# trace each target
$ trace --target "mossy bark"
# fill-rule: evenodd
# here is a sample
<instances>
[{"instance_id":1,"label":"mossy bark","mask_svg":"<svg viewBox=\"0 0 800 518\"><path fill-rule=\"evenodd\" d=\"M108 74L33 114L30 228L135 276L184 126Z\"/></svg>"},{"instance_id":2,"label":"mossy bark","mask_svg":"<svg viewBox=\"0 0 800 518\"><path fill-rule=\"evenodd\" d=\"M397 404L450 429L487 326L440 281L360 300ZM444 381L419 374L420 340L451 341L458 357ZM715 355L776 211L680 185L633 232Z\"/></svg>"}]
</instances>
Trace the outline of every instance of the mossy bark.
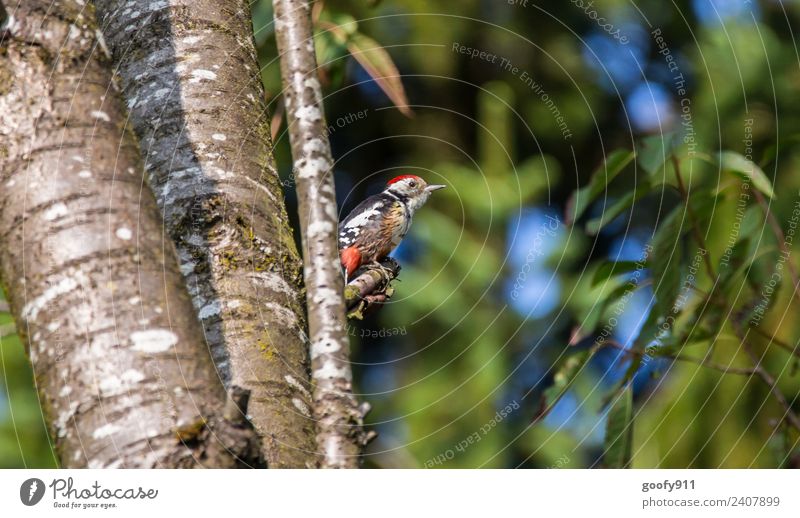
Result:
<instances>
[{"instance_id":1,"label":"mossy bark","mask_svg":"<svg viewBox=\"0 0 800 518\"><path fill-rule=\"evenodd\" d=\"M126 114L99 39L93 6L75 1L28 0L11 10L6 32L0 40L0 139L3 149L0 169L0 271L21 336L29 351L42 404L63 467L225 467L260 464L256 433L241 423L229 426L222 413L226 399L223 384L219 383L180 271L174 247L163 234L163 224L153 195L144 188L143 170L135 137L125 128ZM190 440L183 440L182 430L197 430Z\"/></svg>"},{"instance_id":2,"label":"mossy bark","mask_svg":"<svg viewBox=\"0 0 800 518\"><path fill-rule=\"evenodd\" d=\"M177 247L181 268L222 381L251 390L249 416L263 438L264 454L271 467L316 467L308 365L308 346L302 284L302 266L289 225L282 191L273 159L260 69L255 51L249 4L243 0L98 0L100 24L113 58L130 111L133 128L141 141L147 177L161 209L169 236Z\"/></svg>"}]
</instances>

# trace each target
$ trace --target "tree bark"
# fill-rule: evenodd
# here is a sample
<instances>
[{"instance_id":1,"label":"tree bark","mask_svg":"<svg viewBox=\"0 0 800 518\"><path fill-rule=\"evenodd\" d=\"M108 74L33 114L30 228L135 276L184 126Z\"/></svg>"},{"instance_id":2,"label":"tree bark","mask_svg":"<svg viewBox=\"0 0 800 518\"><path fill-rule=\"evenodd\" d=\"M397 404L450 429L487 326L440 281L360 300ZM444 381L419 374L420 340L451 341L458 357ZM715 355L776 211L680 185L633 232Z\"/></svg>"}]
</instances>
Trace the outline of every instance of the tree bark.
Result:
<instances>
[{"instance_id":1,"label":"tree bark","mask_svg":"<svg viewBox=\"0 0 800 518\"><path fill-rule=\"evenodd\" d=\"M325 128L321 87L318 77L312 30L310 1L302 0L273 0L275 25L284 89L284 94L297 189L302 239L311 349L314 413L317 423L317 445L323 457L322 467L347 468L358 467L359 456L368 439L363 429L363 417L366 407L359 408L352 391L352 374L349 362L349 346L346 328L343 278L339 261L337 237L338 219L330 146Z\"/></svg>"},{"instance_id":2,"label":"tree bark","mask_svg":"<svg viewBox=\"0 0 800 518\"><path fill-rule=\"evenodd\" d=\"M263 440L264 454L271 467L311 467L316 465L304 306L301 267L272 154L270 132L248 3L243 0L98 0L98 16L119 73L135 131L141 141L147 175L171 237L177 248L181 267L220 375L225 383L245 387L251 391L249 414Z\"/></svg>"},{"instance_id":3,"label":"tree bark","mask_svg":"<svg viewBox=\"0 0 800 518\"><path fill-rule=\"evenodd\" d=\"M366 314L380 308L392 296L394 291L391 283L397 276L402 268L394 258L388 257L381 262L380 267L369 266L362 269L362 272L345 286L345 300L348 318L362 320Z\"/></svg>"},{"instance_id":4,"label":"tree bark","mask_svg":"<svg viewBox=\"0 0 800 518\"><path fill-rule=\"evenodd\" d=\"M225 394L206 348L197 318L183 283L172 243L164 236L156 202L144 183L138 148L132 134L125 129L126 116L99 39L93 8L79 0L28 0L11 11L0 55L0 274L32 362L41 400L63 467L185 467L197 465L224 467L259 464L256 434L239 419L224 419Z\"/></svg>"}]
</instances>

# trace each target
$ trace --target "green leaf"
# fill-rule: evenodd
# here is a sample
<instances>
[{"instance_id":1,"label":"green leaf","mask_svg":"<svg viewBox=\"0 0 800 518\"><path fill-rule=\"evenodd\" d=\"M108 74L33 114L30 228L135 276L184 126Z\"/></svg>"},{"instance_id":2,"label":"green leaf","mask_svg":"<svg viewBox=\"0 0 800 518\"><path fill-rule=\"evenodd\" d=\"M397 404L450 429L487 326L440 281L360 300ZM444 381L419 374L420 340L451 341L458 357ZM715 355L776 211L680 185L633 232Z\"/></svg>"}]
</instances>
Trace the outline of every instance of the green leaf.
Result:
<instances>
[{"instance_id":1,"label":"green leaf","mask_svg":"<svg viewBox=\"0 0 800 518\"><path fill-rule=\"evenodd\" d=\"M688 212L685 205L678 205L666 216L659 227L652 241L648 264L652 273L655 302L634 343L633 349L636 353L623 379L623 383L629 381L640 367L645 350L657 340L659 345L674 344L680 337L676 335L677 330L673 328L666 328L663 324L670 315L674 326L680 323L679 317L685 314L686 307L676 308L675 303L683 286L684 254L683 235L691 230ZM699 219L698 226L713 212L718 198L702 191L691 197L690 201L694 214Z\"/></svg>"},{"instance_id":2,"label":"green leaf","mask_svg":"<svg viewBox=\"0 0 800 518\"><path fill-rule=\"evenodd\" d=\"M406 95L399 72L392 59L384 47L371 38L358 31L358 23L355 18L348 14L340 13L333 13L318 21L317 25L323 32L317 33L316 40L318 59L321 63L333 62L338 56L339 49L344 48L366 71L401 112L410 118L414 114L409 107Z\"/></svg>"},{"instance_id":3,"label":"green leaf","mask_svg":"<svg viewBox=\"0 0 800 518\"><path fill-rule=\"evenodd\" d=\"M590 285L593 287L607 280L612 277L635 270L639 264L637 261L604 261L595 272Z\"/></svg>"},{"instance_id":4,"label":"green leaf","mask_svg":"<svg viewBox=\"0 0 800 518\"><path fill-rule=\"evenodd\" d=\"M630 468L632 459L633 437L633 401L632 386L629 384L622 388L608 412L604 449L603 464L608 468Z\"/></svg>"},{"instance_id":5,"label":"green leaf","mask_svg":"<svg viewBox=\"0 0 800 518\"><path fill-rule=\"evenodd\" d=\"M771 233L762 231L766 226L765 217L760 206L752 205L745 210L741 220L737 240L733 248L724 250L720 263L720 279L718 283L718 291L732 299L739 299L746 296L740 293L741 288L747 286L761 300L762 290L769 282L774 272L778 259L778 244Z\"/></svg>"},{"instance_id":6,"label":"green leaf","mask_svg":"<svg viewBox=\"0 0 800 518\"><path fill-rule=\"evenodd\" d=\"M689 230L688 215L685 206L679 205L665 218L656 232L652 242L652 250L650 256L650 261L653 280L653 288L655 295L655 303L651 311L663 316L671 312L680 287L682 279L683 245L683 233Z\"/></svg>"},{"instance_id":7,"label":"green leaf","mask_svg":"<svg viewBox=\"0 0 800 518\"><path fill-rule=\"evenodd\" d=\"M408 117L414 116L412 110L410 109L399 71L387 51L373 39L359 32L354 32L349 35L347 46L348 50L353 57L366 71L401 112Z\"/></svg>"},{"instance_id":8,"label":"green leaf","mask_svg":"<svg viewBox=\"0 0 800 518\"><path fill-rule=\"evenodd\" d=\"M664 219L656 232L651 244L648 260L653 279L654 303L632 347L637 354L633 355L631 363L623 377L622 384L631 380L641 365L645 350L657 339L661 342L668 341L670 337L661 326L667 316L678 317L674 313L674 304L682 284L683 233L689 230L688 222L684 222L686 217L684 205L678 205Z\"/></svg>"},{"instance_id":9,"label":"green leaf","mask_svg":"<svg viewBox=\"0 0 800 518\"><path fill-rule=\"evenodd\" d=\"M643 283L639 282L634 286L629 282L624 282L616 287L607 295L597 302L586 317L583 320L578 328L573 331L570 341L570 345L576 344L594 332L601 319L605 313L607 308L624 296L629 292L635 291L641 287Z\"/></svg>"},{"instance_id":10,"label":"green leaf","mask_svg":"<svg viewBox=\"0 0 800 518\"><path fill-rule=\"evenodd\" d=\"M567 212L568 225L580 218L589 206L599 195L605 191L608 185L635 157L635 153L627 150L618 150L611 153L604 162L593 174L588 185L574 192L570 200Z\"/></svg>"},{"instance_id":11,"label":"green leaf","mask_svg":"<svg viewBox=\"0 0 800 518\"><path fill-rule=\"evenodd\" d=\"M766 249L760 249L749 265L746 274L752 289L752 296L744 303L739 311L742 319L756 325L765 317L775 304L781 289L784 280L783 276L772 277L778 259L774 256L776 249L770 247ZM763 259L771 255L770 259Z\"/></svg>"},{"instance_id":12,"label":"green leaf","mask_svg":"<svg viewBox=\"0 0 800 518\"><path fill-rule=\"evenodd\" d=\"M748 272L759 257L774 251L772 247L759 247L758 233L759 229L752 227L752 222L758 222L760 214L756 212L757 207L750 207L742 221L740 233L736 243L730 250L726 249L723 253L724 262L720 261L718 286L717 290L724 294L730 289L739 289L740 283L734 281L740 279Z\"/></svg>"},{"instance_id":13,"label":"green leaf","mask_svg":"<svg viewBox=\"0 0 800 518\"><path fill-rule=\"evenodd\" d=\"M719 165L722 170L726 172L731 172L739 176L744 179L752 182L753 186L770 198L774 198L774 193L772 185L769 179L760 167L752 161L740 154L732 151L724 151L718 154Z\"/></svg>"},{"instance_id":14,"label":"green leaf","mask_svg":"<svg viewBox=\"0 0 800 518\"><path fill-rule=\"evenodd\" d=\"M588 221L586 225L586 232L591 235L595 235L600 232L603 228L612 222L617 217L629 209L638 201L647 194L651 192L653 188L649 181L643 181L638 185L634 191L630 191L617 200L608 208L603 211L602 215Z\"/></svg>"},{"instance_id":15,"label":"green leaf","mask_svg":"<svg viewBox=\"0 0 800 518\"><path fill-rule=\"evenodd\" d=\"M665 133L646 137L640 140L636 148L636 153L637 163L650 177L656 177L663 167L674 151L676 142L676 132Z\"/></svg>"},{"instance_id":16,"label":"green leaf","mask_svg":"<svg viewBox=\"0 0 800 518\"><path fill-rule=\"evenodd\" d=\"M651 309L631 349L634 353L632 356L631 363L622 378L619 386L623 386L631 380L641 366L647 349L658 338L659 342L663 341L662 333L660 328L661 324L660 314L653 309Z\"/></svg>"},{"instance_id":17,"label":"green leaf","mask_svg":"<svg viewBox=\"0 0 800 518\"><path fill-rule=\"evenodd\" d=\"M337 26L331 26L330 30L316 31L314 35L315 47L315 51L317 54L317 59L320 66L329 66L335 60L343 55L346 51L345 44L343 40L344 34Z\"/></svg>"},{"instance_id":18,"label":"green leaf","mask_svg":"<svg viewBox=\"0 0 800 518\"><path fill-rule=\"evenodd\" d=\"M553 384L543 392L540 403L540 408L533 420L535 424L546 416L570 388L575 380L589 360L592 358L597 350L597 347L593 347L578 352L566 358L556 372L554 376Z\"/></svg>"},{"instance_id":19,"label":"green leaf","mask_svg":"<svg viewBox=\"0 0 800 518\"><path fill-rule=\"evenodd\" d=\"M784 139L775 144L773 144L766 148L760 162L762 168L776 159L778 156L779 151L784 150L784 153L790 152L797 143L800 143L800 134L795 134Z\"/></svg>"},{"instance_id":20,"label":"green leaf","mask_svg":"<svg viewBox=\"0 0 800 518\"><path fill-rule=\"evenodd\" d=\"M330 21L320 21L319 26L329 29L339 38L341 43L346 43L348 37L358 32L358 22L353 16L346 13L330 13L328 17Z\"/></svg>"}]
</instances>

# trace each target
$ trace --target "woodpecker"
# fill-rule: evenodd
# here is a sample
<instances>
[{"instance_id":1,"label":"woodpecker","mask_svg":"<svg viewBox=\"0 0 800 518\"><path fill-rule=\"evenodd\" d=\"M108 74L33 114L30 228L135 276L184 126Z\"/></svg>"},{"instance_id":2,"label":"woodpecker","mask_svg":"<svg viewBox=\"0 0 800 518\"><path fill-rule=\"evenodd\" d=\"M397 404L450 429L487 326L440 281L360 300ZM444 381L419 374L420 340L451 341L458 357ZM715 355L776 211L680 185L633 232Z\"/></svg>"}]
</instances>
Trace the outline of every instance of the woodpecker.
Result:
<instances>
[{"instance_id":1,"label":"woodpecker","mask_svg":"<svg viewBox=\"0 0 800 518\"><path fill-rule=\"evenodd\" d=\"M339 225L339 247L341 264L346 273L345 282L363 264L378 263L397 247L409 229L414 213L425 204L432 192L445 187L445 185L428 185L420 176L410 175L403 175L391 179L381 193L368 197L354 209L350 213Z\"/></svg>"}]
</instances>

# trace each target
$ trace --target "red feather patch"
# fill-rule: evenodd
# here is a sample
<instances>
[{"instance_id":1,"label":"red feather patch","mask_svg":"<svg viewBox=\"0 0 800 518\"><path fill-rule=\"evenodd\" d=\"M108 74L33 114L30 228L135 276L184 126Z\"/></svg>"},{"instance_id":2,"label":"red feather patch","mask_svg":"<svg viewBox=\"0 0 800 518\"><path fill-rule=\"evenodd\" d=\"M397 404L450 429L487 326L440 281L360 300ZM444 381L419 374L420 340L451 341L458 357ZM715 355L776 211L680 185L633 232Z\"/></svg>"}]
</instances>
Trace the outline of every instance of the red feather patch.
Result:
<instances>
[{"instance_id":1,"label":"red feather patch","mask_svg":"<svg viewBox=\"0 0 800 518\"><path fill-rule=\"evenodd\" d=\"M357 247L351 246L340 251L340 260L342 265L346 270L348 279L360 266L362 259L361 253Z\"/></svg>"},{"instance_id":2,"label":"red feather patch","mask_svg":"<svg viewBox=\"0 0 800 518\"><path fill-rule=\"evenodd\" d=\"M395 177L387 182L387 185L391 185L397 182L407 179L411 178L419 180L420 179L418 176L414 175L403 175Z\"/></svg>"}]
</instances>

